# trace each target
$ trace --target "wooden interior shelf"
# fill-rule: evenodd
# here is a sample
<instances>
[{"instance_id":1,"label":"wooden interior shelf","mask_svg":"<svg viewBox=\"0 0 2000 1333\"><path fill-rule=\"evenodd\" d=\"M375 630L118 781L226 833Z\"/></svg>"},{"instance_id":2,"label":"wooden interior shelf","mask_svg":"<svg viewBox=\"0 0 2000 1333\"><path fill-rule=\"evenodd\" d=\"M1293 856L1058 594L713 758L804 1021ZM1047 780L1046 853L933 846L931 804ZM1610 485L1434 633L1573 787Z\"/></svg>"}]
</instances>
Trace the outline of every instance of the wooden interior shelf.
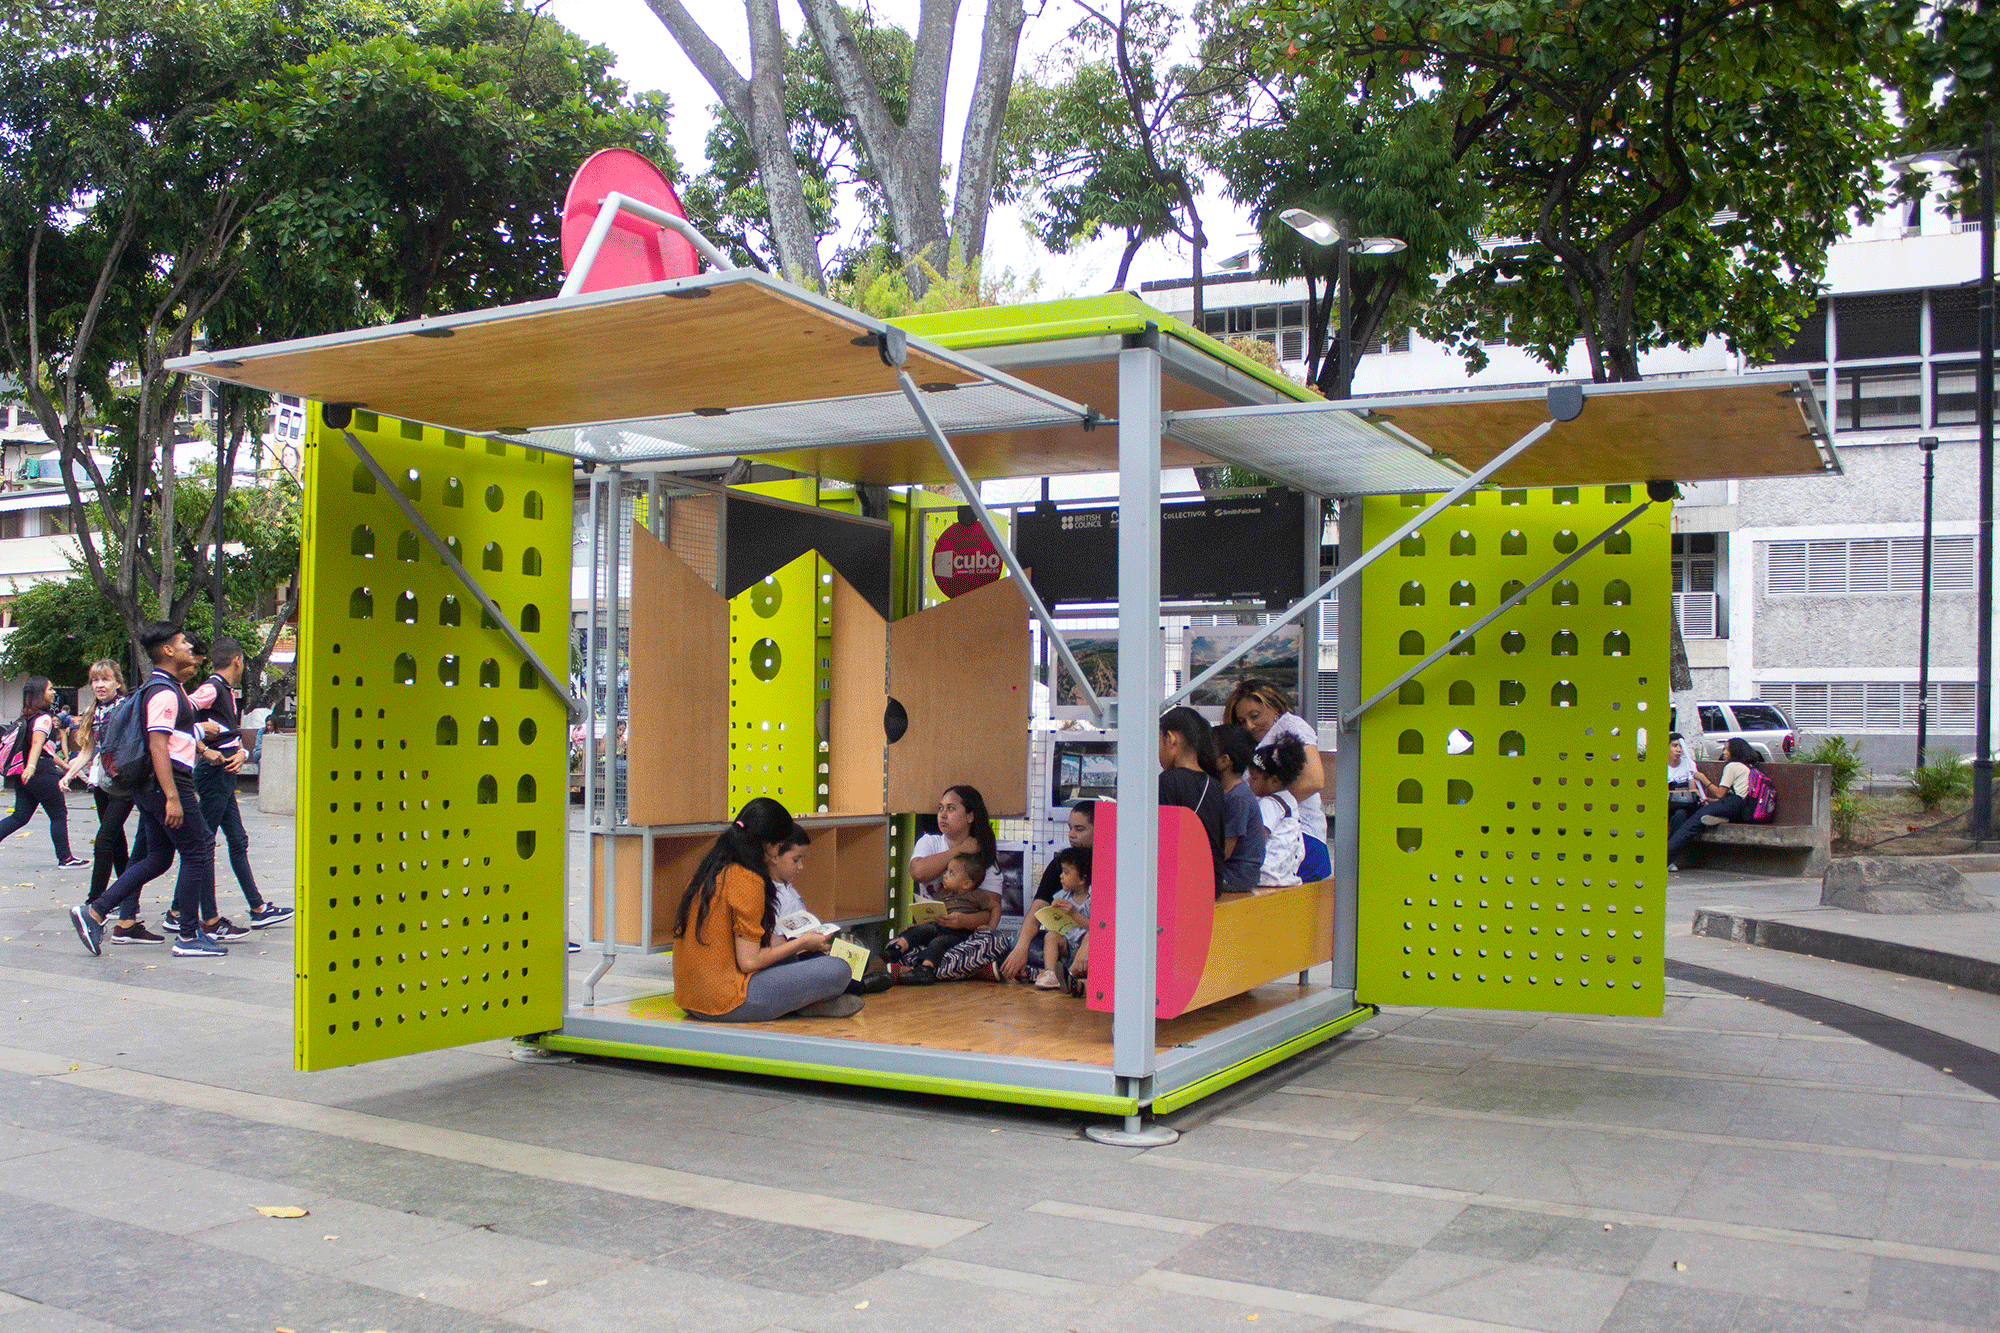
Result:
<instances>
[{"instance_id":1,"label":"wooden interior shelf","mask_svg":"<svg viewBox=\"0 0 2000 1333\"><path fill-rule=\"evenodd\" d=\"M614 905L616 944L659 951L672 945L674 914L682 894L724 824L633 828L611 836L616 845ZM796 885L810 910L827 922L875 919L887 915L889 829L881 815L860 816L806 816L798 821L811 835L804 874ZM602 941L603 834L591 837L588 939ZM643 911L648 844L651 848L652 908L649 933Z\"/></svg>"}]
</instances>

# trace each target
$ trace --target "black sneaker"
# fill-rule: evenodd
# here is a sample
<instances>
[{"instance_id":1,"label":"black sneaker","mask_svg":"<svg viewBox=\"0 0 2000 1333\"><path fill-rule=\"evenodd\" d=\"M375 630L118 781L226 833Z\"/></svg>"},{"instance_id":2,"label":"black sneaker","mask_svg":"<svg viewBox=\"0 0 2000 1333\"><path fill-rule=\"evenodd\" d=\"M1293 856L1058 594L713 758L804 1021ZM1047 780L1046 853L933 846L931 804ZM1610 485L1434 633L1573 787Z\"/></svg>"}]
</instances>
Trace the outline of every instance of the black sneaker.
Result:
<instances>
[{"instance_id":1,"label":"black sneaker","mask_svg":"<svg viewBox=\"0 0 2000 1333\"><path fill-rule=\"evenodd\" d=\"M250 930L234 924L227 917L218 917L215 922L206 928L206 932L217 940L226 942L248 938Z\"/></svg>"},{"instance_id":2,"label":"black sneaker","mask_svg":"<svg viewBox=\"0 0 2000 1333\"><path fill-rule=\"evenodd\" d=\"M173 955L179 957L218 957L227 956L228 949L207 932L198 932L194 937L180 936L175 939L172 949Z\"/></svg>"},{"instance_id":3,"label":"black sneaker","mask_svg":"<svg viewBox=\"0 0 2000 1333\"><path fill-rule=\"evenodd\" d=\"M295 909L266 902L249 913L248 920L251 928L257 930L280 924L292 918L295 914Z\"/></svg>"},{"instance_id":4,"label":"black sneaker","mask_svg":"<svg viewBox=\"0 0 2000 1333\"><path fill-rule=\"evenodd\" d=\"M103 927L86 907L74 906L69 911L73 925L86 950L94 956L101 956L102 949L101 942Z\"/></svg>"},{"instance_id":5,"label":"black sneaker","mask_svg":"<svg viewBox=\"0 0 2000 1333\"><path fill-rule=\"evenodd\" d=\"M58 862L58 868L86 868L93 864L89 861L72 856L68 859Z\"/></svg>"},{"instance_id":6,"label":"black sneaker","mask_svg":"<svg viewBox=\"0 0 2000 1333\"><path fill-rule=\"evenodd\" d=\"M176 909L169 909L164 913L163 922L166 930L172 934L180 934L180 919Z\"/></svg>"},{"instance_id":7,"label":"black sneaker","mask_svg":"<svg viewBox=\"0 0 2000 1333\"><path fill-rule=\"evenodd\" d=\"M107 934L112 945L154 944L163 943L166 937L149 930L142 921L135 920L112 928Z\"/></svg>"}]
</instances>

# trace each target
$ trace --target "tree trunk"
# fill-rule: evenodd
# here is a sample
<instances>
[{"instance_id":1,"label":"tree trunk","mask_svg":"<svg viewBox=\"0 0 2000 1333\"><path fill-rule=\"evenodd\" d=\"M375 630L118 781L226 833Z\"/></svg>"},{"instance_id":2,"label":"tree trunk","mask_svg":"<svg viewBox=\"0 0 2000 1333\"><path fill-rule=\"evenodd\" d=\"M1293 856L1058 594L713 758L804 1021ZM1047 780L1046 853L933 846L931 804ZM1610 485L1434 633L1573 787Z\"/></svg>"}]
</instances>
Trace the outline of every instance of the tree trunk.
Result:
<instances>
[{"instance_id":1,"label":"tree trunk","mask_svg":"<svg viewBox=\"0 0 2000 1333\"><path fill-rule=\"evenodd\" d=\"M678 0L647 0L650 7L746 132L758 164L783 277L802 285L823 289L825 278L784 111L784 37L775 0L744 0L751 43L751 75L746 80Z\"/></svg>"},{"instance_id":2,"label":"tree trunk","mask_svg":"<svg viewBox=\"0 0 2000 1333\"><path fill-rule=\"evenodd\" d=\"M997 157L1025 15L1023 0L989 0L983 33L979 69L962 137L951 229L952 245L969 270L976 267L982 258L987 220L993 193Z\"/></svg>"}]
</instances>

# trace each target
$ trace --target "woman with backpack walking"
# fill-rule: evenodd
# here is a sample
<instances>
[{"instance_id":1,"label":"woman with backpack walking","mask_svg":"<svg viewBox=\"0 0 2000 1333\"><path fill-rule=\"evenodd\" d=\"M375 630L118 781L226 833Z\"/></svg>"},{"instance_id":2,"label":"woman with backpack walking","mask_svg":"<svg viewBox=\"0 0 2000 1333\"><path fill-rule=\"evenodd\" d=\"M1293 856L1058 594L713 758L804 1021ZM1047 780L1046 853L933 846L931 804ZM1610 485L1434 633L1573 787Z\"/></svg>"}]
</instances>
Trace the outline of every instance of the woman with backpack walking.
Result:
<instances>
[{"instance_id":1,"label":"woman with backpack walking","mask_svg":"<svg viewBox=\"0 0 2000 1333\"><path fill-rule=\"evenodd\" d=\"M1724 767L1718 781L1712 782L1697 769L1692 780L1705 802L1674 829L1665 847L1669 871L1677 870L1677 858L1682 848L1713 825L1747 821L1751 815L1753 792L1768 781L1761 772L1763 760L1749 743L1741 737L1731 737L1727 742Z\"/></svg>"},{"instance_id":2,"label":"woman with backpack walking","mask_svg":"<svg viewBox=\"0 0 2000 1333\"><path fill-rule=\"evenodd\" d=\"M106 791L100 750L106 743L104 730L114 712L126 703L126 687L119 662L103 658L89 667L88 694L78 726L84 738L78 754L61 778L65 790L81 776L90 789L99 818L94 842L91 887L86 902L94 902L115 876L124 872L131 857L144 858L143 822L138 843L128 848L126 822L134 806L131 797ZM164 937L148 929L138 917L136 896L121 908L121 922L108 933L114 943L164 943Z\"/></svg>"},{"instance_id":3,"label":"woman with backpack walking","mask_svg":"<svg viewBox=\"0 0 2000 1333\"><path fill-rule=\"evenodd\" d=\"M90 863L71 855L66 803L61 786L64 771L52 748L55 723L53 687L46 677L34 676L26 682L19 721L0 752L5 754L4 770L7 784L16 787L15 809L0 824L0 841L27 825L38 805L48 814L52 844L60 868L79 868Z\"/></svg>"}]
</instances>

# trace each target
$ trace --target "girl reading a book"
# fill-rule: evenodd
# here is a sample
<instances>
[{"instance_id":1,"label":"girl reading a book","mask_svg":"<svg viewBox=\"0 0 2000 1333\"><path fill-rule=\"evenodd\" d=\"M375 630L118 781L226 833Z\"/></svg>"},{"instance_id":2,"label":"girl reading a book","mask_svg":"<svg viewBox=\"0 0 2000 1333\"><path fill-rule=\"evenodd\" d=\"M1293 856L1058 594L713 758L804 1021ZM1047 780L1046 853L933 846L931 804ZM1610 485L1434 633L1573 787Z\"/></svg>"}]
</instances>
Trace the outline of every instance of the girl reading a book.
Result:
<instances>
[{"instance_id":1,"label":"girl reading a book","mask_svg":"<svg viewBox=\"0 0 2000 1333\"><path fill-rule=\"evenodd\" d=\"M1072 977L1080 975L1087 959L1092 851L1090 847L1070 847L1059 854L1052 863L1058 870L1061 886L1048 906L1037 908L1033 918L1043 930L1042 949L1046 965L1034 981L1038 989L1072 989Z\"/></svg>"},{"instance_id":2,"label":"girl reading a book","mask_svg":"<svg viewBox=\"0 0 2000 1333\"><path fill-rule=\"evenodd\" d=\"M675 1001L692 1018L709 1021L761 1022L789 1015L804 1017L847 1017L861 1010L863 1002L849 964L826 953L828 936L818 932L772 941L777 912L776 879L797 868L805 838L786 808L774 799L750 800L702 860L681 899L676 914L673 959Z\"/></svg>"}]
</instances>

